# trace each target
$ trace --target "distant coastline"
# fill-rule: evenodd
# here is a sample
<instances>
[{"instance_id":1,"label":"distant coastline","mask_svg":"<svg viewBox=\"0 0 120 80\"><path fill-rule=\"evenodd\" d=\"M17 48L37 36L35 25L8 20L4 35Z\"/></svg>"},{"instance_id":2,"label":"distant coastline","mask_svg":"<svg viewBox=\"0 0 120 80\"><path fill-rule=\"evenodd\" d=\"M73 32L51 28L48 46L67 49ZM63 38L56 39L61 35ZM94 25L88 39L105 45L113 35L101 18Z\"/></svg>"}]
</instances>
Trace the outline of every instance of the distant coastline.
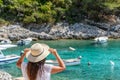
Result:
<instances>
[{"instance_id":1,"label":"distant coastline","mask_svg":"<svg viewBox=\"0 0 120 80\"><path fill-rule=\"evenodd\" d=\"M54 24L34 24L24 25L16 24L12 25L8 25L0 27L0 38L9 38L9 39L14 41L25 38L30 37L37 38L39 40L50 40L67 39L78 39L83 40L92 39L99 36L108 36L110 38L116 39L120 38L120 23L119 23L112 25L109 23L98 23L91 21L87 21L83 23L77 23L73 24L63 23L64 22L59 23L52 25Z\"/></svg>"}]
</instances>

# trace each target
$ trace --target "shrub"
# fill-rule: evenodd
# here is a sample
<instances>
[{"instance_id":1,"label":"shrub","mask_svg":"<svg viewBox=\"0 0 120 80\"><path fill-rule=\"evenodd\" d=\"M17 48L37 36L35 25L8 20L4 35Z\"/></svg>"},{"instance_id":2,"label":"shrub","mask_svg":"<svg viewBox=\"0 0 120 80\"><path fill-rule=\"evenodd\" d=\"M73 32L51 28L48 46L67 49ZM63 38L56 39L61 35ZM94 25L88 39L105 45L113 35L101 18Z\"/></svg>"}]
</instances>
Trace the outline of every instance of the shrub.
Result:
<instances>
[{"instance_id":1,"label":"shrub","mask_svg":"<svg viewBox=\"0 0 120 80\"><path fill-rule=\"evenodd\" d=\"M25 24L32 23L36 22L36 18L35 20L34 16L25 16L25 19L24 17L23 21Z\"/></svg>"}]
</instances>

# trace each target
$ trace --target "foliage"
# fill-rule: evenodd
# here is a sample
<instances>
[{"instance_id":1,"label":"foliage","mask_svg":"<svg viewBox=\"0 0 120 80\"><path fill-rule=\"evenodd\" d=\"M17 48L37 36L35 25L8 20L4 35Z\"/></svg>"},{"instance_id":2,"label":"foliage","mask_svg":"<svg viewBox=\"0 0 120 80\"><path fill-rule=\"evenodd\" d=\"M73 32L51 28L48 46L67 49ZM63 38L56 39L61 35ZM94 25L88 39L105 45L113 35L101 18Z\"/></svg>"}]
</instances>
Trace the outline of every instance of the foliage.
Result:
<instances>
[{"instance_id":1,"label":"foliage","mask_svg":"<svg viewBox=\"0 0 120 80\"><path fill-rule=\"evenodd\" d=\"M24 17L23 22L27 24L32 22L32 23L36 22L35 18L32 16L25 16L25 19Z\"/></svg>"},{"instance_id":2,"label":"foliage","mask_svg":"<svg viewBox=\"0 0 120 80\"><path fill-rule=\"evenodd\" d=\"M4 20L5 19L0 18L0 27L1 25L5 25L9 24L9 22Z\"/></svg>"},{"instance_id":3,"label":"foliage","mask_svg":"<svg viewBox=\"0 0 120 80\"><path fill-rule=\"evenodd\" d=\"M21 22L26 24L33 23L41 24L42 23L53 23L62 21L66 21L71 23L78 22L79 22L85 19L91 19L97 21L101 21L102 18L101 15L108 15L115 14L115 15L119 13L120 11L118 8L119 6L120 8L120 0L0 0L0 11L1 19L8 20L6 21L13 22ZM117 13L116 11L117 9Z\"/></svg>"},{"instance_id":4,"label":"foliage","mask_svg":"<svg viewBox=\"0 0 120 80\"><path fill-rule=\"evenodd\" d=\"M114 12L115 7L119 7L120 5L120 2L119 0L74 0L72 3L72 5L66 13L67 17L67 20L73 22L79 22L85 20L83 19L88 19L96 21L104 21L106 20L102 17L104 16L111 15L115 15ZM114 6L113 5L112 10L110 6L106 5L108 3L112 3L110 4L112 7L113 3L112 5L113 2L114 4L115 5L117 6ZM117 5L115 4L119 4L119 5Z\"/></svg>"}]
</instances>

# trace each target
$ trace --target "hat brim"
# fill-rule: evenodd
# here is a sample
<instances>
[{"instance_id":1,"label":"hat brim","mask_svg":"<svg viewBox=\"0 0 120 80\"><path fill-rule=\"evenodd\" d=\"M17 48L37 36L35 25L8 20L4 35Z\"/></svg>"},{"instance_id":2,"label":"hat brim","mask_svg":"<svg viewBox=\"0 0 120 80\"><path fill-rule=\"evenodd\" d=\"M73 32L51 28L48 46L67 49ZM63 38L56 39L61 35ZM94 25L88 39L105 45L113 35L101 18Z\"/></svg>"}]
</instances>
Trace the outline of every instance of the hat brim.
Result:
<instances>
[{"instance_id":1,"label":"hat brim","mask_svg":"<svg viewBox=\"0 0 120 80\"><path fill-rule=\"evenodd\" d=\"M38 62L42 60L47 57L50 53L49 50L49 46L45 44L41 44L43 47L44 51L41 55L37 56L35 56L31 55L31 49L30 51L26 53L26 58L31 62Z\"/></svg>"}]
</instances>

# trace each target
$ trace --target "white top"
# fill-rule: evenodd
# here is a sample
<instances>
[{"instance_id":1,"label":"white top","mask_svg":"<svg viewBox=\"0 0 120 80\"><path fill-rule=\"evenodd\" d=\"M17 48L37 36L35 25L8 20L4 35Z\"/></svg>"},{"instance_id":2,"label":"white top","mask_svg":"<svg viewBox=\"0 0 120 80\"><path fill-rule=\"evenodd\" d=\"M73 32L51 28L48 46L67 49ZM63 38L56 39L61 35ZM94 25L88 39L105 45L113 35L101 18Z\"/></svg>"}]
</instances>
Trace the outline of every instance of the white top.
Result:
<instances>
[{"instance_id":1,"label":"white top","mask_svg":"<svg viewBox=\"0 0 120 80\"><path fill-rule=\"evenodd\" d=\"M39 74L40 75L38 70L38 72L36 80L50 80L51 73L52 65L48 64L44 64L44 71L41 76L40 78ZM27 65L28 64L24 62L21 64L21 68L23 76L25 80L29 80L29 79L27 75L26 69Z\"/></svg>"}]
</instances>

